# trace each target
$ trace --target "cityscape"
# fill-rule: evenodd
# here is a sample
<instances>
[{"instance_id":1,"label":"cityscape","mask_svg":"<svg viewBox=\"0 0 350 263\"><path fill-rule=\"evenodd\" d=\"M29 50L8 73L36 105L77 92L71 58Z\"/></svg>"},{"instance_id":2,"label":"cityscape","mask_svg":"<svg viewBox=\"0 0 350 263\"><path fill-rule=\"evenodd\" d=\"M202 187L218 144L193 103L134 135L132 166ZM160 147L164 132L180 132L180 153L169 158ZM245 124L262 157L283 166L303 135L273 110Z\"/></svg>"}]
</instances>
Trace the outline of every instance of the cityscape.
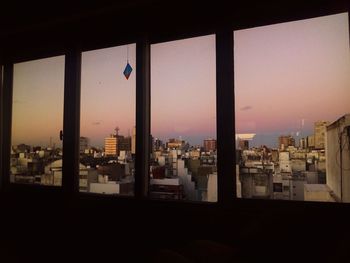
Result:
<instances>
[{"instance_id":1,"label":"cityscape","mask_svg":"<svg viewBox=\"0 0 350 263\"><path fill-rule=\"evenodd\" d=\"M237 160L232 165L232 180L236 180L237 198L252 198L301 201L350 202L349 106L350 60L347 13L234 31L234 76L235 134L231 136L236 143L235 155ZM149 198L217 202L217 144L216 137L216 45L215 34L181 40L151 44L151 143L149 175ZM135 69L136 61L136 44L82 52L79 188L81 192L129 196L134 194L136 134L135 122L136 96L136 73L131 70L127 77L123 74L126 64ZM14 64L14 80L11 163L11 182L60 186L62 182L62 144L56 140L57 131L61 130L64 80L64 56Z\"/></svg>"},{"instance_id":2,"label":"cityscape","mask_svg":"<svg viewBox=\"0 0 350 263\"><path fill-rule=\"evenodd\" d=\"M279 199L284 200L309 201L340 202L350 202L349 196L350 188L349 180L350 156L349 146L350 140L350 114L347 114L332 122L326 121L318 121L314 123L314 133L302 138L297 143L291 135L282 135L278 137L278 148L269 148L264 145L260 147L249 147L249 142L255 134L246 134L238 135L238 146L236 154L237 193L238 197L249 198Z\"/></svg>"},{"instance_id":3,"label":"cityscape","mask_svg":"<svg viewBox=\"0 0 350 263\"><path fill-rule=\"evenodd\" d=\"M249 143L256 134L236 134L236 176L237 198L254 198L305 201L350 202L350 114L347 114L332 122L328 121L318 121L314 123L314 133L304 137L297 142L292 135L282 135L277 138L279 148L270 148L264 144L259 147L250 147ZM184 140L172 138L165 142L151 136L149 197L153 198L217 202L217 139L209 138L204 140L202 145L193 146ZM105 143L102 149L90 145L88 137L80 137L80 152L79 183L80 191L88 193L133 195L134 189L136 137L136 130L134 126L131 137L118 134L120 128L116 127L114 133L105 138ZM62 150L51 145L45 148L40 146L34 147L22 144L12 147L11 158L11 182L60 186L62 182Z\"/></svg>"},{"instance_id":4,"label":"cityscape","mask_svg":"<svg viewBox=\"0 0 350 263\"><path fill-rule=\"evenodd\" d=\"M217 201L217 195L216 182L217 178L216 163L216 140L211 138L204 140L203 145L192 146L184 140L172 138L165 142L151 136L152 145L150 155L150 167L149 196L153 198L172 199L198 201ZM136 128L134 127L131 136L124 136L118 133L120 128L116 127L114 132L104 139L105 143L103 148L91 146L87 137L80 137L79 187L81 192L104 194L110 194L133 195L134 191L136 135ZM62 186L62 150L54 146L44 147L33 147L29 145L21 144L12 147L11 158L11 182Z\"/></svg>"}]
</instances>

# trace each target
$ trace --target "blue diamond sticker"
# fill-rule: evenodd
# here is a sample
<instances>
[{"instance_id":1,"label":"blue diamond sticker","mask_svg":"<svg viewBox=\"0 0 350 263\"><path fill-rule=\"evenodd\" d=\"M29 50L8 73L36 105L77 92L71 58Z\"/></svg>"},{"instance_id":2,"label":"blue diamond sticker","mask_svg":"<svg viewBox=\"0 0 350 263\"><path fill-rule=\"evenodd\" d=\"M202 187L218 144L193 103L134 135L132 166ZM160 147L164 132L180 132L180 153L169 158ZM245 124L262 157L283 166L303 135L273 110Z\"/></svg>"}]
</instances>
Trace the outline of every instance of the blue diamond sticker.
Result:
<instances>
[{"instance_id":1,"label":"blue diamond sticker","mask_svg":"<svg viewBox=\"0 0 350 263\"><path fill-rule=\"evenodd\" d=\"M130 64L128 62L125 68L123 73L126 78L127 80L131 74L132 70L133 70Z\"/></svg>"}]
</instances>

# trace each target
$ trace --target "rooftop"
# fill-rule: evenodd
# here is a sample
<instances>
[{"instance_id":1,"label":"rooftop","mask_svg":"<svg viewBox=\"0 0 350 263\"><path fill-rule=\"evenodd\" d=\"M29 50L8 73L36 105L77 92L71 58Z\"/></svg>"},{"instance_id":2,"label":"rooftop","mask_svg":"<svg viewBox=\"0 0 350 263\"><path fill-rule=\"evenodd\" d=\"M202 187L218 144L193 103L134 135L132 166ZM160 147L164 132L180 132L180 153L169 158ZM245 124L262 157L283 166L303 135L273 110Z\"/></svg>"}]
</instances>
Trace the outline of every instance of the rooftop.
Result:
<instances>
[{"instance_id":1,"label":"rooftop","mask_svg":"<svg viewBox=\"0 0 350 263\"><path fill-rule=\"evenodd\" d=\"M305 184L304 187L305 187L305 191L310 192L330 192L331 190L327 185L323 184Z\"/></svg>"}]
</instances>

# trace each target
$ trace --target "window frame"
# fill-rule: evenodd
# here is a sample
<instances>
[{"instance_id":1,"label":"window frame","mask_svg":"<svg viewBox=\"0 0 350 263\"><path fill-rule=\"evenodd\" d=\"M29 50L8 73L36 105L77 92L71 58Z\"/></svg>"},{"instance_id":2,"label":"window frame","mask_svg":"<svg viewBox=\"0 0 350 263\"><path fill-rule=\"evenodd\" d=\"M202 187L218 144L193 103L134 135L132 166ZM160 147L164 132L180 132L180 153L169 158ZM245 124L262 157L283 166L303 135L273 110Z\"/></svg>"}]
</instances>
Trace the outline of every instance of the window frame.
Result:
<instances>
[{"instance_id":1,"label":"window frame","mask_svg":"<svg viewBox=\"0 0 350 263\"><path fill-rule=\"evenodd\" d=\"M306 11L298 15L283 17L278 16L270 18L265 17L251 18L237 24L234 19L218 24L207 30L190 29L179 32L164 34L150 30L144 33L136 33L131 37L127 35L118 38L110 37L96 44L92 41L84 45L78 40L71 40L64 48L50 47L45 51L27 49L21 45L22 50L19 54L10 48L9 54L1 57L1 61L4 66L3 85L1 85L1 96L0 100L1 110L1 161L0 165L1 175L0 191L16 193L41 193L46 194L52 192L60 195L89 200L108 200L112 202L122 202L147 203L156 205L164 203L190 209L194 206L205 207L233 208L238 209L244 208L258 210L262 207L277 208L285 207L295 209L326 207L332 209L339 207L349 208L350 204L342 203L322 203L301 201L242 199L236 197L236 187L234 163L235 157L235 142L234 138L235 130L234 97L234 46L233 31L243 29L316 17L344 12L348 12L350 24L350 8L338 7L315 11ZM150 45L167 41L177 40L192 37L202 36L208 34L215 34L216 42L216 100L218 160L218 202L214 203L173 200L155 200L147 197L148 177L148 154L150 126ZM80 98L81 53L84 51L136 42L136 124L138 128L136 134L136 151L135 196L110 196L79 192L79 170ZM65 54L64 133L70 140L63 140L63 182L61 188L46 186L9 183L9 166L11 142L12 100L13 68L14 63ZM233 122L222 121L231 119Z\"/></svg>"}]
</instances>

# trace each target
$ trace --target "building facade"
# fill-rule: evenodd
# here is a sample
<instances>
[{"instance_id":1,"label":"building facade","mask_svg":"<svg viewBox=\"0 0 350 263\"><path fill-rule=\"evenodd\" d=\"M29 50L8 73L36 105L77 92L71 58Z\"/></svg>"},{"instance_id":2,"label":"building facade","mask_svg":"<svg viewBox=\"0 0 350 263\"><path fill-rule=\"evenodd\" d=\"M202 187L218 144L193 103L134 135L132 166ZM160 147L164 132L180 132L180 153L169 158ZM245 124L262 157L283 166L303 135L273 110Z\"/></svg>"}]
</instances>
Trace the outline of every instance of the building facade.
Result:
<instances>
[{"instance_id":1,"label":"building facade","mask_svg":"<svg viewBox=\"0 0 350 263\"><path fill-rule=\"evenodd\" d=\"M350 114L347 114L328 126L326 130L326 143L325 147L326 153L326 180L327 184L331 190L335 195L336 199L342 202L350 202L350 152L349 148L350 144Z\"/></svg>"},{"instance_id":2,"label":"building facade","mask_svg":"<svg viewBox=\"0 0 350 263\"><path fill-rule=\"evenodd\" d=\"M210 139L205 139L203 143L205 153L206 152L212 152L216 151L217 145L217 141L214 139L208 138Z\"/></svg>"},{"instance_id":3,"label":"building facade","mask_svg":"<svg viewBox=\"0 0 350 263\"><path fill-rule=\"evenodd\" d=\"M324 149L325 147L325 140L326 128L329 123L328 121L317 121L319 122L315 122L314 127L315 144L315 148L318 149Z\"/></svg>"}]
</instances>

